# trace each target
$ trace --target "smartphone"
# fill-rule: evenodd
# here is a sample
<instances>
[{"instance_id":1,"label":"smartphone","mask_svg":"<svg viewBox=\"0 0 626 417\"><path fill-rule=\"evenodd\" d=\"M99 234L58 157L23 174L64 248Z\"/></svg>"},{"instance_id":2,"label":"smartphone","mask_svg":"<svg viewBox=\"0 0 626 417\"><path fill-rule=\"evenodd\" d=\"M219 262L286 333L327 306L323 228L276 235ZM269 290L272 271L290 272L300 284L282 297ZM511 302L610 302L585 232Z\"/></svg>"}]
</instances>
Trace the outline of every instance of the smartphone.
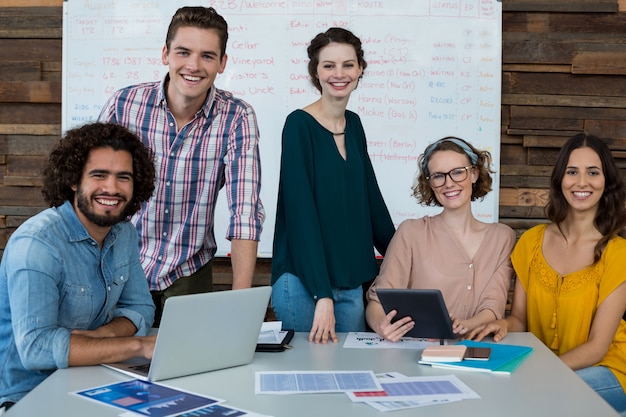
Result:
<instances>
[{"instance_id":1,"label":"smartphone","mask_svg":"<svg viewBox=\"0 0 626 417\"><path fill-rule=\"evenodd\" d=\"M464 357L465 360L488 360L490 356L491 352L491 348L481 347L467 347Z\"/></svg>"}]
</instances>

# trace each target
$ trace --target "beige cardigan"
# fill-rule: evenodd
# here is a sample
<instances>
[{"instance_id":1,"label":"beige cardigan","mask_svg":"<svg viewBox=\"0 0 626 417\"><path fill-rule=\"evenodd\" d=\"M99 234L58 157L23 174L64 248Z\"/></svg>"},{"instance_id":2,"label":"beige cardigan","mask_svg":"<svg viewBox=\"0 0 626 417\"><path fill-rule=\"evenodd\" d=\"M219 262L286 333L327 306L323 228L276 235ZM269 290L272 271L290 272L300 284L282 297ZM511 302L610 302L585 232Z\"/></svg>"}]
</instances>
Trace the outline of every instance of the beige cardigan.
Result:
<instances>
[{"instance_id":1,"label":"beige cardigan","mask_svg":"<svg viewBox=\"0 0 626 417\"><path fill-rule=\"evenodd\" d=\"M489 224L488 230L475 257L471 260L440 215L404 221L397 230L389 246L379 274L367 293L368 300L378 300L375 288L441 289L448 311L457 319L465 320L485 309L490 309L499 319L504 316L507 298L513 274L510 257L515 241L515 233L510 227L497 223Z\"/></svg>"}]
</instances>

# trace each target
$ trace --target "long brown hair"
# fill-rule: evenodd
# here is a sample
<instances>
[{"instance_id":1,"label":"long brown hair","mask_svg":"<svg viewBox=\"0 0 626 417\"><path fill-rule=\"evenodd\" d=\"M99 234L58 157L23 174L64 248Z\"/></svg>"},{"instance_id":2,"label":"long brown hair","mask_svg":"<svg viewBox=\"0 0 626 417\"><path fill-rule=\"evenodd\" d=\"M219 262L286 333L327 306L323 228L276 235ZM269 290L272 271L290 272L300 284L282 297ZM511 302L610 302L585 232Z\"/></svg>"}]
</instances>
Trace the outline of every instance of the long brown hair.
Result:
<instances>
[{"instance_id":1,"label":"long brown hair","mask_svg":"<svg viewBox=\"0 0 626 417\"><path fill-rule=\"evenodd\" d=\"M596 243L594 250L594 263L599 260L604 249L609 241L616 236L620 235L626 237L625 229L626 225L626 192L625 185L609 148L602 140L595 136L582 133L571 137L562 147L551 175L550 184L550 197L545 209L546 217L560 228L561 223L565 220L570 207L562 191L562 181L565 175L571 153L576 149L587 147L593 150L600 158L605 179L605 187L593 224L603 237Z\"/></svg>"}]
</instances>

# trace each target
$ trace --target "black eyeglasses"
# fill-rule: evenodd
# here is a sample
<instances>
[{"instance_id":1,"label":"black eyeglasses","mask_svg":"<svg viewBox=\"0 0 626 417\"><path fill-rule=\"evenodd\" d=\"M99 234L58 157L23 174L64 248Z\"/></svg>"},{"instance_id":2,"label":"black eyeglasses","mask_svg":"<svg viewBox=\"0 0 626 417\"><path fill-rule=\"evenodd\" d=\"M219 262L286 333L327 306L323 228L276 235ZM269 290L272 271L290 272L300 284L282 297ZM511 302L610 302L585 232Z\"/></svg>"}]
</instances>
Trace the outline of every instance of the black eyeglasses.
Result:
<instances>
[{"instance_id":1,"label":"black eyeglasses","mask_svg":"<svg viewBox=\"0 0 626 417\"><path fill-rule=\"evenodd\" d=\"M469 169L474 166L467 166L455 168L445 173L441 172L436 172L426 177L431 187L436 188L442 187L446 181L446 176L449 176L451 180L457 183L461 182L467 178Z\"/></svg>"}]
</instances>

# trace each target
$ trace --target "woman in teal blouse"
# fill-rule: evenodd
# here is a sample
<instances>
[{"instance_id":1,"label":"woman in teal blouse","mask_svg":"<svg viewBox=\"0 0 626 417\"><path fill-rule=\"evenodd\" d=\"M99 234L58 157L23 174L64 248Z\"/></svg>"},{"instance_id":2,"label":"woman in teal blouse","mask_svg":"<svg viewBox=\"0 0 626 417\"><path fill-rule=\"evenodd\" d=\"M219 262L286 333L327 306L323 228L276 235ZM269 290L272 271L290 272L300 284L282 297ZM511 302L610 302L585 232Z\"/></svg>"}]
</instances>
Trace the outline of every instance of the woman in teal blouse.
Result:
<instances>
[{"instance_id":1,"label":"woman in teal blouse","mask_svg":"<svg viewBox=\"0 0 626 417\"><path fill-rule=\"evenodd\" d=\"M379 272L373 248L384 254L395 229L379 189L367 151L365 135L359 116L346 108L351 92L356 88L366 66L360 40L347 29L332 28L315 36L308 48L310 77L314 85L321 93L320 99L300 110L296 110L287 117L282 136L281 170L272 264L272 306L283 327L309 332L309 340L316 342L338 341L335 332L363 331L365 327L362 284L374 278Z\"/></svg>"}]
</instances>

